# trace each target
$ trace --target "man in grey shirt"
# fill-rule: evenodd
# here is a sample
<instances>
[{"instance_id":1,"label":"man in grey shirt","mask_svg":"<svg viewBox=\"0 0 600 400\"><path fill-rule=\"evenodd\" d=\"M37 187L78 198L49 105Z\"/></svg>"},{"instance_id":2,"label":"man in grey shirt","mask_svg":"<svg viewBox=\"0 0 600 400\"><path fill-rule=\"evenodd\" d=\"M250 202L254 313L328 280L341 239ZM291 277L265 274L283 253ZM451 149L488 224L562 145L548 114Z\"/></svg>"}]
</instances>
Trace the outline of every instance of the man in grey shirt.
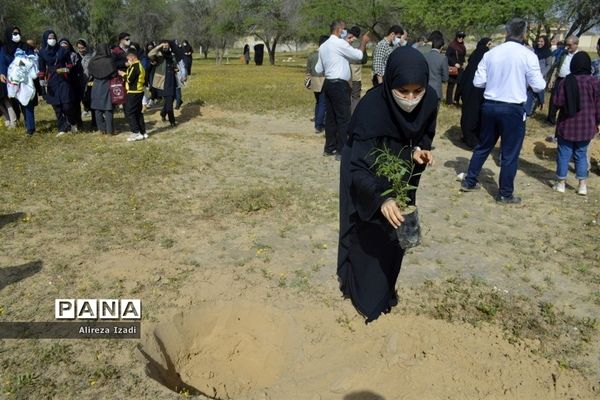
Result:
<instances>
[{"instance_id":1,"label":"man in grey shirt","mask_svg":"<svg viewBox=\"0 0 600 400\"><path fill-rule=\"evenodd\" d=\"M438 96L438 99L442 99L442 83L447 82L449 77L448 62L447 57L441 54L441 50L444 44L444 40L442 34L438 32L434 32L431 36L432 48L428 53L424 54L429 68L429 85L434 88Z\"/></svg>"}]
</instances>

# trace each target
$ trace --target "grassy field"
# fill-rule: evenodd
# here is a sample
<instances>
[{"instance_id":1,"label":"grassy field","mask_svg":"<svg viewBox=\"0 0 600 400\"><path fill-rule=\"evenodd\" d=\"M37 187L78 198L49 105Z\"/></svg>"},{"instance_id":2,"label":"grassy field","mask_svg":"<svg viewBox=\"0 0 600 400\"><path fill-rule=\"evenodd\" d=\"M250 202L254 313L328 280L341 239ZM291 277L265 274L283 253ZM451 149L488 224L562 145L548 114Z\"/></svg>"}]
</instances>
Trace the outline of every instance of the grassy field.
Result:
<instances>
[{"instance_id":1,"label":"grassy field","mask_svg":"<svg viewBox=\"0 0 600 400\"><path fill-rule=\"evenodd\" d=\"M51 109L44 104L37 108L39 133L28 139L23 128L9 131L0 127L0 321L52 321L55 298L143 298L145 323L160 323L179 310L216 300L229 302L247 296L266 304L317 304L337 314L333 327L349 334L359 329L360 321L346 310L338 295L334 276L337 235L337 165L320 157L322 138L312 133L309 120L315 98L303 87L304 57L281 54L279 66L217 65L211 60L196 60L191 82L184 92L184 108L176 115L181 124L174 131L162 125L155 109L145 116L153 132L149 141L126 143L127 128L120 113L116 128L125 134L112 137L83 133L56 138ZM552 177L554 149L542 140L550 130L539 115L529 123L519 182L527 204L512 211L500 210L484 196L466 198L456 190L455 174L465 167L468 153L458 145L458 109L441 107L436 144L439 166L424 185L421 199L427 233L424 246L408 256L400 281L402 302L392 317L421 316L492 330L530 356L553 361L564 374L579 374L597 387L600 375L597 316L600 309L599 179L600 145L593 150L595 162L587 200L571 195L560 198L550 191L545 180ZM124 341L0 340L0 399L172 398L193 396L189 390L166 392L145 374L135 342ZM483 185L492 192L495 173L486 169ZM366 68L362 79L367 83L370 72Z\"/></svg>"}]
</instances>

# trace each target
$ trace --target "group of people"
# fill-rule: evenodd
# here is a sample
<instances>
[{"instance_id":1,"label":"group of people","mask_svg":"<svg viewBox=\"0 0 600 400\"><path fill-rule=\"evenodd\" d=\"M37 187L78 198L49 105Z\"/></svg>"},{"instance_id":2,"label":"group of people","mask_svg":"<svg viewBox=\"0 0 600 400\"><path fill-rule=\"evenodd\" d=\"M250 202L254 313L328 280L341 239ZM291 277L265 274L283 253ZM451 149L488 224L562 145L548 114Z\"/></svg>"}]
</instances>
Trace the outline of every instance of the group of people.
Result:
<instances>
[{"instance_id":1,"label":"group of people","mask_svg":"<svg viewBox=\"0 0 600 400\"><path fill-rule=\"evenodd\" d=\"M516 17L506 24L506 41L494 47L491 38L482 38L468 59L464 43L465 33L458 31L443 55L444 37L438 30L408 47L406 31L399 25L392 26L375 48L373 56L373 88L352 108L352 66L363 62L369 37L352 28L346 31L345 21L337 20L330 25L330 35L321 38L318 51L309 57L307 68L311 87L315 93L315 130L326 129L324 155L340 159L340 225L337 273L341 290L367 322L373 321L398 303L395 287L405 250L399 244L395 233L404 223L405 215L393 193L391 179L377 172L378 154L387 149L414 168L402 178L409 191L408 206L415 205L420 176L434 160L432 149L438 111L443 99L443 82L448 83L444 101L450 105L462 102L461 126L464 140L474 151L467 172L461 183L460 190L468 193L482 188L477 179L484 164L497 143L501 138L499 188L496 201L504 205L519 204L522 200L514 194L514 182L524 137L527 115L536 104L543 104L543 94L554 68L563 73L552 86L552 104L560 109L556 131L558 137L557 182L553 189L563 193L570 159L574 158L579 182L578 193L585 196L589 162L586 155L587 146L600 131L600 59L593 62L587 53L569 51L577 41L576 37L566 38L567 50L558 64L546 38L540 36L533 47L526 46L527 22Z\"/></svg>"},{"instance_id":2,"label":"group of people","mask_svg":"<svg viewBox=\"0 0 600 400\"><path fill-rule=\"evenodd\" d=\"M126 32L119 33L116 44L100 43L93 50L84 39L77 40L74 47L68 38L59 38L54 30L45 30L39 49L32 40L25 41L19 27L13 26L6 30L4 40L0 45L0 111L8 128L15 128L22 114L27 134L31 136L36 132L35 108L39 103L39 95L53 108L56 118L57 136L81 130L84 117L91 116L91 129L106 134L115 135L114 112L119 106L123 107L130 129L129 142L149 138L143 114L155 101L162 100L161 119L172 126L176 125L174 110L180 108L183 102L181 90L191 70L193 50L188 41L165 40L147 43L145 47L131 41L131 35Z\"/></svg>"}]
</instances>

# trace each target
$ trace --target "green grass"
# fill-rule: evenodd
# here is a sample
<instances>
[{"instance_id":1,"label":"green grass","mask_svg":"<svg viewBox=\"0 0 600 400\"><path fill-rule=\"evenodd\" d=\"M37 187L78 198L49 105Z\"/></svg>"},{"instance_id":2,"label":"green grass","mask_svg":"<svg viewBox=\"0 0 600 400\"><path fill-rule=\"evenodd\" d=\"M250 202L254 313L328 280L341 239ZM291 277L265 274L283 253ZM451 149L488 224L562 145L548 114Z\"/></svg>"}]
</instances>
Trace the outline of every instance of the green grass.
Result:
<instances>
[{"instance_id":1,"label":"green grass","mask_svg":"<svg viewBox=\"0 0 600 400\"><path fill-rule=\"evenodd\" d=\"M305 74L306 56L302 54L298 55L287 53L280 53L278 61L275 66L266 65L260 66L240 64L237 59L231 58L229 64L216 65L213 59L194 59L193 74L190 85L186 89L194 98L198 98L207 104L221 107L226 110L245 111L257 113L308 115L314 105L314 98L313 93L304 87L303 82ZM367 90L370 86L370 67L366 66L363 69L363 84ZM293 57L294 63L285 63L281 61L288 57Z\"/></svg>"}]
</instances>

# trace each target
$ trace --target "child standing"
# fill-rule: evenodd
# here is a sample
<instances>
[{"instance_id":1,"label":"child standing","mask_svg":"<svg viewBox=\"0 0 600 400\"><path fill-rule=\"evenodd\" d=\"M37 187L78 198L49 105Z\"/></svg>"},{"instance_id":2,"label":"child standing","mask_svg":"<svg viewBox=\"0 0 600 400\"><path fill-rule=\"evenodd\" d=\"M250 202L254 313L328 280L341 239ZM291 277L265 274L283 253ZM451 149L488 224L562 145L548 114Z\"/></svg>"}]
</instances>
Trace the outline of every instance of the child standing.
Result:
<instances>
[{"instance_id":1,"label":"child standing","mask_svg":"<svg viewBox=\"0 0 600 400\"><path fill-rule=\"evenodd\" d=\"M553 103L561 109L557 125L558 143L557 166L557 173L558 183L553 186L554 190L564 194L569 161L574 157L576 177L579 181L578 194L587 196L587 180L589 167L587 154L589 143L597 134L600 129L600 81L591 76L591 60L587 52L578 52L573 56L570 66L571 73L560 83Z\"/></svg>"},{"instance_id":2,"label":"child standing","mask_svg":"<svg viewBox=\"0 0 600 400\"><path fill-rule=\"evenodd\" d=\"M126 86L127 96L125 108L125 112L132 134L129 136L128 141L137 141L147 139L148 135L146 132L145 123L142 111L143 90L145 81L145 71L139 60L136 48L129 48L127 52L128 67L125 74L126 80Z\"/></svg>"}]
</instances>

